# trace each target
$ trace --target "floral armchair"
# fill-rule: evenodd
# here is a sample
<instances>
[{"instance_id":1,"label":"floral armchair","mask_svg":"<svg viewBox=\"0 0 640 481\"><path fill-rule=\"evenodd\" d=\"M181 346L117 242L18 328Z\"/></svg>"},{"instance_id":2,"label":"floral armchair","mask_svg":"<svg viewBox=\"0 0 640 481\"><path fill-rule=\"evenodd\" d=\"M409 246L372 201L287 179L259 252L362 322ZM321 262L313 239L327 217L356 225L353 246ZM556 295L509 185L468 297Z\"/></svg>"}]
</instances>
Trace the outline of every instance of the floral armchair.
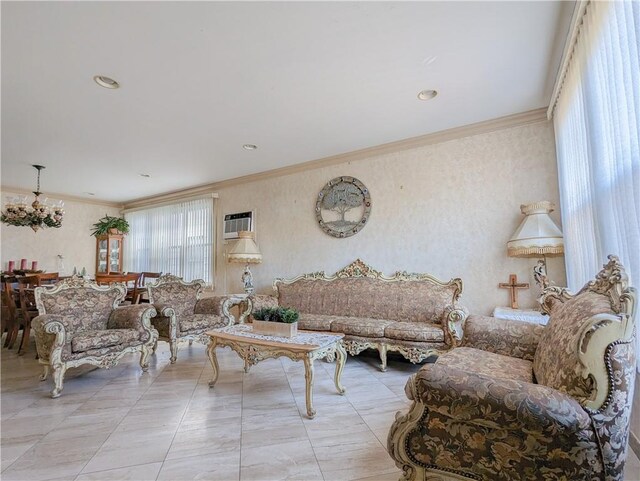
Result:
<instances>
[{"instance_id":1,"label":"floral armchair","mask_svg":"<svg viewBox=\"0 0 640 481\"><path fill-rule=\"evenodd\" d=\"M159 316L152 320L152 324L159 331L159 339L169 341L171 354L170 363L176 363L179 341L188 340L190 344L195 341L208 345L209 337L205 334L207 330L228 326L234 323L234 317L230 314L226 296L215 296L200 299L205 282L201 280L186 282L179 277L167 274L159 277L156 282L147 284L150 303L155 306Z\"/></svg>"},{"instance_id":2,"label":"floral armchair","mask_svg":"<svg viewBox=\"0 0 640 481\"><path fill-rule=\"evenodd\" d=\"M53 398L59 397L63 388L63 381L67 369L85 364L106 368L114 366L125 354L141 352L140 365L143 371L147 371L151 350L157 339L158 333L151 325L150 320L156 313L154 307L137 305L117 307L126 295L126 288L122 283L109 286L99 286L95 283L79 277L72 277L61 282L52 287L37 287L34 292L39 315L32 320L32 327L35 334L39 362L44 365L44 372L40 379L44 381L52 370L55 387L50 393Z\"/></svg>"},{"instance_id":3,"label":"floral armchair","mask_svg":"<svg viewBox=\"0 0 640 481\"><path fill-rule=\"evenodd\" d=\"M413 403L407 414L398 413L388 436L388 452L403 471L404 480L442 480L533 481L544 480L623 481L635 376L635 290L629 286L625 271L615 256L609 256L609 261L598 275L574 296L559 287L549 287L543 292L541 303L550 316L549 325L543 326L473 315L467 320L463 345L448 352L410 378L405 389Z\"/></svg>"}]
</instances>

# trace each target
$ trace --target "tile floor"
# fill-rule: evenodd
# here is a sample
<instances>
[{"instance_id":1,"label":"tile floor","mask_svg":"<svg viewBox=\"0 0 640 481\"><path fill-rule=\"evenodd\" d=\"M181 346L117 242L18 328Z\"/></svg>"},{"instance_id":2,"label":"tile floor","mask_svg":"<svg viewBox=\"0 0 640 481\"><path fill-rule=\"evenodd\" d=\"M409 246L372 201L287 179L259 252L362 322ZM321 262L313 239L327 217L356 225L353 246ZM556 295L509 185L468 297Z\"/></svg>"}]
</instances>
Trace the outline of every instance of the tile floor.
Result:
<instances>
[{"instance_id":1,"label":"tile floor","mask_svg":"<svg viewBox=\"0 0 640 481\"><path fill-rule=\"evenodd\" d=\"M380 374L373 356L350 357L342 377L347 393L343 396L336 394L332 379L334 364L316 363L314 402L318 414L312 421L305 417L303 365L284 359L265 361L255 366L245 375L238 357L226 348L219 353L221 372L216 388L210 390L207 383L212 372L202 345L181 345L177 364L170 366L167 345L161 342L148 374L141 374L136 357L128 356L112 370L84 368L69 371L62 396L55 400L49 398L50 383L36 380L41 369L33 358L33 350L21 358L2 348L1 417L1 477L4 481L19 480L199 480L326 480L397 481L400 473L386 452L386 436L396 411L409 406L403 391L407 377L418 369L407 362L391 360L388 372ZM633 454L627 465L626 481L640 481L640 464Z\"/></svg>"}]
</instances>

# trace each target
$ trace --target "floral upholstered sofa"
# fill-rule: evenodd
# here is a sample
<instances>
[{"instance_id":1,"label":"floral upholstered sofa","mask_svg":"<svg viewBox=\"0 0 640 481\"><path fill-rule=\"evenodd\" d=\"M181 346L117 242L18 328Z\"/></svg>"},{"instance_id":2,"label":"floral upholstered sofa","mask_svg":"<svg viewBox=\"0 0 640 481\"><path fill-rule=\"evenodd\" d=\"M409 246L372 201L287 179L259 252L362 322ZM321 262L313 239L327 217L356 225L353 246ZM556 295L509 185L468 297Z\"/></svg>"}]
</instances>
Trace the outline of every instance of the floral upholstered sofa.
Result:
<instances>
[{"instance_id":1,"label":"floral upholstered sofa","mask_svg":"<svg viewBox=\"0 0 640 481\"><path fill-rule=\"evenodd\" d=\"M431 355L443 352L457 345L461 341L467 310L457 304L462 290L462 281L457 278L444 283L429 275L399 272L389 278L358 259L332 276L327 276L322 272L302 275L293 279L276 279L273 283L277 296L256 295L251 297L252 305L247 312L251 312L259 308L280 306L295 308L300 312L299 329L345 333L344 343L347 350L353 356L368 348L378 349L383 371L387 368L387 351L396 351L414 363L421 362Z\"/></svg>"},{"instance_id":2,"label":"floral upholstered sofa","mask_svg":"<svg viewBox=\"0 0 640 481\"><path fill-rule=\"evenodd\" d=\"M622 481L626 454L635 375L635 290L628 286L627 277L617 258L611 255L603 270L573 297L564 289L553 287L546 288L540 301L551 318L546 326L479 316L470 316L465 329L463 345L439 357L436 363L424 367L407 381L406 392L413 403L407 414L398 413L388 436L388 450L407 480L455 480L468 479L492 481Z\"/></svg>"}]
</instances>

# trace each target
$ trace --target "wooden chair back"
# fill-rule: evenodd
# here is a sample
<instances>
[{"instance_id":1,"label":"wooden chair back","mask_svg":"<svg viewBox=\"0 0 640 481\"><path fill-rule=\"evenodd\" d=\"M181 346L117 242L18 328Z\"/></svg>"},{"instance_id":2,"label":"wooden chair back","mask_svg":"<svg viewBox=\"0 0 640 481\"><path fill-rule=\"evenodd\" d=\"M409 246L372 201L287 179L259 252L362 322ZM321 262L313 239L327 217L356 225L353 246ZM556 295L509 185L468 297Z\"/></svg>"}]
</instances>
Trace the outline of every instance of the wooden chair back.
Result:
<instances>
[{"instance_id":1,"label":"wooden chair back","mask_svg":"<svg viewBox=\"0 0 640 481\"><path fill-rule=\"evenodd\" d=\"M139 273L117 274L111 273L109 274L96 274L96 283L100 285L109 285L113 283L124 283L127 288L127 294L124 301L130 301L132 305L138 302L138 293L140 282L141 274Z\"/></svg>"},{"instance_id":2,"label":"wooden chair back","mask_svg":"<svg viewBox=\"0 0 640 481\"><path fill-rule=\"evenodd\" d=\"M31 320L39 315L35 301L34 288L40 285L40 280L37 275L32 275L17 278L19 291L20 310L22 319L20 323L16 322L14 326L15 334L14 341L17 336L18 324L22 324L23 328L23 334L17 354L23 354L28 348L30 336Z\"/></svg>"}]
</instances>

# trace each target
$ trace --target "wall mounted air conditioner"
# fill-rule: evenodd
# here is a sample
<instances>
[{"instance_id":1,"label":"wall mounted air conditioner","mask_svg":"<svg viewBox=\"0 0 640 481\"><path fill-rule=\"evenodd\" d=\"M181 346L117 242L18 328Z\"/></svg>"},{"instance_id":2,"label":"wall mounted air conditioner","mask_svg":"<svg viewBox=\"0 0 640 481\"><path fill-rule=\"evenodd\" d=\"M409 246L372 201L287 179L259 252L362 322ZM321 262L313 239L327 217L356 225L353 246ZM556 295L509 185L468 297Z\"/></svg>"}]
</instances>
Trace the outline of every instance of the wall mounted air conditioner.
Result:
<instances>
[{"instance_id":1,"label":"wall mounted air conditioner","mask_svg":"<svg viewBox=\"0 0 640 481\"><path fill-rule=\"evenodd\" d=\"M238 239L238 232L243 231L254 231L255 211L251 211L249 212L245 212L229 214L224 214L223 237L225 240L230 239Z\"/></svg>"}]
</instances>

